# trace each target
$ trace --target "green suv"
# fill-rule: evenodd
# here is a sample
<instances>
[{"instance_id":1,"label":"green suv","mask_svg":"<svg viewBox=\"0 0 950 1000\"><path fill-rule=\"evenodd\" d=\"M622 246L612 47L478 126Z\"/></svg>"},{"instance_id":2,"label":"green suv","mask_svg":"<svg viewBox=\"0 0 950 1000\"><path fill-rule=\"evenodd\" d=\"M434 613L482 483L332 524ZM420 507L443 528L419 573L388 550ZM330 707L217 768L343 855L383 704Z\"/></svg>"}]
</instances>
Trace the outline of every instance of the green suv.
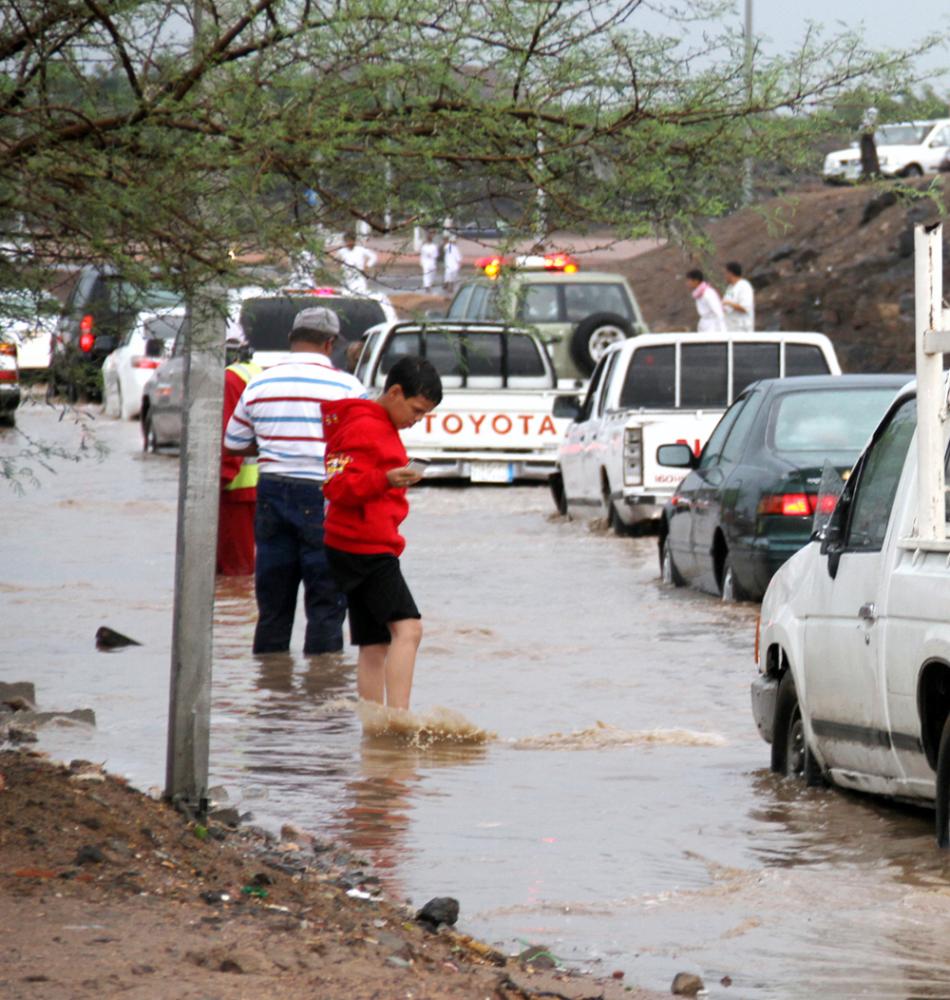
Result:
<instances>
[{"instance_id":1,"label":"green suv","mask_svg":"<svg viewBox=\"0 0 950 1000\"><path fill-rule=\"evenodd\" d=\"M447 315L448 319L507 321L532 328L548 345L558 376L562 378L587 378L602 355L612 344L648 331L635 296L627 281L620 275L602 272L568 272L556 270L528 270L503 268L498 277L479 277L461 286L450 304Z\"/></svg>"}]
</instances>

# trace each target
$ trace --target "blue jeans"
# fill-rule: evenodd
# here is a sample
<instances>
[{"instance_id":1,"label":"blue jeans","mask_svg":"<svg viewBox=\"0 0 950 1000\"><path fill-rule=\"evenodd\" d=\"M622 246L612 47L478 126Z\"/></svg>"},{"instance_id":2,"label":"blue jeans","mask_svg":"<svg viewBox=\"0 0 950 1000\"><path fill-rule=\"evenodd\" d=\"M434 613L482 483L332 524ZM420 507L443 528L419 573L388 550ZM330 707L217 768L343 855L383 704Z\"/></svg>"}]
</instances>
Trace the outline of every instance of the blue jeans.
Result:
<instances>
[{"instance_id":1,"label":"blue jeans","mask_svg":"<svg viewBox=\"0 0 950 1000\"><path fill-rule=\"evenodd\" d=\"M329 569L323 542L324 498L320 484L306 480L264 476L259 480L255 524L256 560L255 582L258 616L253 648L254 653L284 652L289 649L299 587L302 580L307 621L304 652L311 655L339 651L343 648L342 626L347 605Z\"/></svg>"}]
</instances>

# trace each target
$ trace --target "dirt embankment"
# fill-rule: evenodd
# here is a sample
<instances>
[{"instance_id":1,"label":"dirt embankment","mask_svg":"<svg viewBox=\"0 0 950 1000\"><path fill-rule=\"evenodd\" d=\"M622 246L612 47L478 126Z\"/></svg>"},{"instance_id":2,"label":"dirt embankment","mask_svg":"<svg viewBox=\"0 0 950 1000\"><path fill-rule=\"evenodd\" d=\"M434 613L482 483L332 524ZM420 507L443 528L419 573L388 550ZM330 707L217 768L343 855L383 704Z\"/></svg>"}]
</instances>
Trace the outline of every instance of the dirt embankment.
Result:
<instances>
[{"instance_id":1,"label":"dirt embankment","mask_svg":"<svg viewBox=\"0 0 950 1000\"><path fill-rule=\"evenodd\" d=\"M226 821L192 822L90 764L55 765L27 752L0 752L0 995L9 1000L99 1000L104 997L155 998L280 998L284 1000L518 1000L535 997L647 1000L655 995L626 988L621 979L572 976L551 967L547 952L519 961L445 927L427 929L412 913L380 900L378 881L352 857L298 830L288 830L279 842Z\"/></svg>"},{"instance_id":2,"label":"dirt embankment","mask_svg":"<svg viewBox=\"0 0 950 1000\"><path fill-rule=\"evenodd\" d=\"M653 331L695 329L696 312L682 276L690 267L700 267L719 289L723 287L722 264L738 259L756 289L757 330L819 331L831 337L846 372L914 371L914 225L938 220L940 212L937 202L923 195L932 179L855 187L814 186L709 223L707 231L712 249L707 257L686 254L677 247L663 247L624 262L617 267L632 281L648 323ZM946 206L949 202L950 175L938 175L933 189ZM950 251L945 251L945 287L950 288Z\"/></svg>"}]
</instances>

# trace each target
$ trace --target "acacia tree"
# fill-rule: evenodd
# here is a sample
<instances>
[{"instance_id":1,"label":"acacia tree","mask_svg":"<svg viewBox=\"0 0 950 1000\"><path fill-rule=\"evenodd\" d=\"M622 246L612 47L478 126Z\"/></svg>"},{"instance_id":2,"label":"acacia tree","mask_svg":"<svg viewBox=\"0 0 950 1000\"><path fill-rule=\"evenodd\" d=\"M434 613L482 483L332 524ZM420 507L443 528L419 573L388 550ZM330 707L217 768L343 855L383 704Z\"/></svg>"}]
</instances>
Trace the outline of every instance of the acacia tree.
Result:
<instances>
[{"instance_id":1,"label":"acacia tree","mask_svg":"<svg viewBox=\"0 0 950 1000\"><path fill-rule=\"evenodd\" d=\"M184 287L234 274L236 257L292 251L313 242L320 230L365 221L377 234L464 211L476 199L504 198L523 211L522 228L612 225L618 235L691 231L695 220L723 211L725 186L747 155L773 162L798 156L815 130L828 124L816 113L859 82L873 88L906 71L909 54L870 53L857 36L808 33L797 51L777 58L756 53L749 78L738 32L723 27L729 7L709 0L687 4L685 15L632 0L475 0L336 0L190 0L9 0L0 14L0 210L9 232L29 234L25 253L5 258L0 280L6 287L42 282L38 269L63 260L111 260L126 268L159 266ZM707 28L690 47L681 41L684 15ZM543 192L544 218L536 217L538 191Z\"/></svg>"}]
</instances>

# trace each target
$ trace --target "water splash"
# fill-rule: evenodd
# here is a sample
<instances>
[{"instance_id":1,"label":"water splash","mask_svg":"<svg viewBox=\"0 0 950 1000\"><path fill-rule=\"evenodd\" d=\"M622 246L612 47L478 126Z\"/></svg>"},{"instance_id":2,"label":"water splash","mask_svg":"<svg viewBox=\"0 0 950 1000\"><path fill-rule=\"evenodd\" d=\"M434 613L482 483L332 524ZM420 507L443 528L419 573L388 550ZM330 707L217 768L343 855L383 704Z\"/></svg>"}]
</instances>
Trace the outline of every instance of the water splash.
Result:
<instances>
[{"instance_id":1,"label":"water splash","mask_svg":"<svg viewBox=\"0 0 950 1000\"><path fill-rule=\"evenodd\" d=\"M365 736L375 739L390 738L414 747L424 747L443 743L466 744L482 744L495 740L496 734L483 729L458 712L441 706L437 706L423 713L391 708L370 701L359 701L355 707L356 713L362 723Z\"/></svg>"},{"instance_id":2,"label":"water splash","mask_svg":"<svg viewBox=\"0 0 950 1000\"><path fill-rule=\"evenodd\" d=\"M723 736L715 733L707 733L681 729L661 729L628 731L597 720L595 726L567 733L557 732L539 736L526 737L512 741L513 748L530 750L543 749L595 750L626 746L665 745L690 746L724 746L728 744Z\"/></svg>"}]
</instances>

